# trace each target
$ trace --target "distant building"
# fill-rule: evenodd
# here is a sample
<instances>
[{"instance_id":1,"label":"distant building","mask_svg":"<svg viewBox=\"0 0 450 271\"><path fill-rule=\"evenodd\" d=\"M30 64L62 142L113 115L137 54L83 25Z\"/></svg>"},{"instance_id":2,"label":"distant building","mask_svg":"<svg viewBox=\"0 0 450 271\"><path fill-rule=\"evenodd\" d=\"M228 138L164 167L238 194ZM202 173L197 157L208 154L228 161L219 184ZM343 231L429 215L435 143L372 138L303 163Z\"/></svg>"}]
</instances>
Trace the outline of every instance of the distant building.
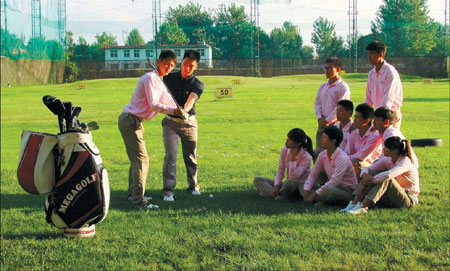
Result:
<instances>
[{"instance_id":1,"label":"distant building","mask_svg":"<svg viewBox=\"0 0 450 271\"><path fill-rule=\"evenodd\" d=\"M154 45L124 46L114 45L110 45L103 47L105 54L105 68L111 70L122 69L147 69L151 68L150 61L156 66L156 60L162 50L171 50L175 52L179 60L178 63L180 63L185 51L191 49L196 50L200 53L201 57L199 65L199 69L207 69L212 68L212 47L204 43L197 44L171 45L163 45L157 48L157 52L156 53Z\"/></svg>"}]
</instances>

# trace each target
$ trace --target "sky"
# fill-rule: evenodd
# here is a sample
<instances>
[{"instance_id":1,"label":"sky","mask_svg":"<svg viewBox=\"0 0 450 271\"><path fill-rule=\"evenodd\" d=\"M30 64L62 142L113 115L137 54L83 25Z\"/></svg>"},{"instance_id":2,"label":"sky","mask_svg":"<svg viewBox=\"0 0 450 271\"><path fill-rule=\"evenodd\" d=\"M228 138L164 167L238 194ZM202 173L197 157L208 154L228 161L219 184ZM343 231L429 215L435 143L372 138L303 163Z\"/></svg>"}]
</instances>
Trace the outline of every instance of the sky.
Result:
<instances>
[{"instance_id":1,"label":"sky","mask_svg":"<svg viewBox=\"0 0 450 271\"><path fill-rule=\"evenodd\" d=\"M123 45L130 29L137 28L146 42L153 38L152 17L152 0L67 0L67 30L73 31L75 40L81 35L90 43L95 42L95 35L105 31L116 37L119 45ZM289 21L298 26L305 45L312 45L311 40L312 27L313 23L319 16L326 17L336 25L336 34L345 38L349 32L349 21L348 10L349 0L260 0L259 10L260 14L259 22L261 27L269 34L272 29L281 27L284 21ZM358 0L358 32L364 35L370 33L370 24L374 19L383 0ZM250 0L191 0L199 4L206 9L216 9L221 4L228 5L232 3L245 7L246 13L250 15ZM445 24L445 2L450 0L428 0L429 16L438 22ZM174 0L161 0L161 11L164 21L164 15L169 8L187 4L190 1Z\"/></svg>"}]
</instances>

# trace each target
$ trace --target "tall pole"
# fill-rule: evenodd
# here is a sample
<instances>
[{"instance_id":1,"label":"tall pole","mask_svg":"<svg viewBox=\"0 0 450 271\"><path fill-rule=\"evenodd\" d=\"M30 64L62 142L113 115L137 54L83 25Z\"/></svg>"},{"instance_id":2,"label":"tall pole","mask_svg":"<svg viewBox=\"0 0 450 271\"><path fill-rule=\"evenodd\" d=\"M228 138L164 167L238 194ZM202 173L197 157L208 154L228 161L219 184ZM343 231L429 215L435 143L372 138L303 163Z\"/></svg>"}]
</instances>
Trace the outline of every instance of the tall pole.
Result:
<instances>
[{"instance_id":1,"label":"tall pole","mask_svg":"<svg viewBox=\"0 0 450 271\"><path fill-rule=\"evenodd\" d=\"M259 42L259 8L259 0L251 0L251 8L250 13L251 21L253 28L253 29L251 37L251 64L252 74L254 77L256 73L259 72L260 67L259 66L260 43Z\"/></svg>"},{"instance_id":2,"label":"tall pole","mask_svg":"<svg viewBox=\"0 0 450 271\"><path fill-rule=\"evenodd\" d=\"M158 29L161 24L161 1L159 0L153 0L153 10L152 14L153 20L153 27L154 47L154 51L155 63L158 58L158 47L160 47L160 40L158 36Z\"/></svg>"},{"instance_id":3,"label":"tall pole","mask_svg":"<svg viewBox=\"0 0 450 271\"><path fill-rule=\"evenodd\" d=\"M348 11L349 19L349 59L353 59L353 71L357 73L357 0L349 0L349 7Z\"/></svg>"}]
</instances>

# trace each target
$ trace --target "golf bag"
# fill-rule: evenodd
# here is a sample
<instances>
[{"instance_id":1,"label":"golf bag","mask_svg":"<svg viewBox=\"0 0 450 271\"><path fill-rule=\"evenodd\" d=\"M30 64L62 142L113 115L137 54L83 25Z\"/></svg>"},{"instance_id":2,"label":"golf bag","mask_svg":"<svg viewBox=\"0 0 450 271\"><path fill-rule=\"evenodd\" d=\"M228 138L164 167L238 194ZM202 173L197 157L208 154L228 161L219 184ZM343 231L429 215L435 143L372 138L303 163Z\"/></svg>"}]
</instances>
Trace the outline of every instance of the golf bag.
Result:
<instances>
[{"instance_id":1,"label":"golf bag","mask_svg":"<svg viewBox=\"0 0 450 271\"><path fill-rule=\"evenodd\" d=\"M59 99L51 96L44 96L43 101L47 106L58 118L60 133L56 135L29 131L23 131L17 176L20 184L25 191L34 194L48 194L45 203L46 221L58 228L65 229L70 228L75 229L90 226L102 221L108 213L110 193L108 175L97 147L92 140L92 135L89 129L98 129L98 125L81 124L77 118L81 110L81 106L73 108L70 102L64 103ZM63 119L67 120L65 125Z\"/></svg>"}]
</instances>

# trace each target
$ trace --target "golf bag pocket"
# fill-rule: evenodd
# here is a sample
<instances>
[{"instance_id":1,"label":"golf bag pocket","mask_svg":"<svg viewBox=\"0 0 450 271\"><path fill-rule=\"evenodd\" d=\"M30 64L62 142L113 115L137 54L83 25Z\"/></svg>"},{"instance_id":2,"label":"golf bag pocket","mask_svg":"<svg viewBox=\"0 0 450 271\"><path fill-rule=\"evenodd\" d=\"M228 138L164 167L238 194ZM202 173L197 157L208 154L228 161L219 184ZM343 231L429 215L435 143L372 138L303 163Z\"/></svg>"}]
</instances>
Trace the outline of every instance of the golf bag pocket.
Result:
<instances>
[{"instance_id":1,"label":"golf bag pocket","mask_svg":"<svg viewBox=\"0 0 450 271\"><path fill-rule=\"evenodd\" d=\"M93 143L89 133L82 133L75 132L58 135L59 141L59 169L61 173L55 184L55 188L52 194L48 197L46 205L47 221L58 228L78 228L95 224L103 220L107 213L109 206L109 194L110 196L108 176L103 164L97 148Z\"/></svg>"},{"instance_id":2,"label":"golf bag pocket","mask_svg":"<svg viewBox=\"0 0 450 271\"><path fill-rule=\"evenodd\" d=\"M22 135L17 174L19 183L24 190L32 194L46 194L51 192L55 185L55 160L54 151L58 141L57 135L42 133L24 130Z\"/></svg>"}]
</instances>

